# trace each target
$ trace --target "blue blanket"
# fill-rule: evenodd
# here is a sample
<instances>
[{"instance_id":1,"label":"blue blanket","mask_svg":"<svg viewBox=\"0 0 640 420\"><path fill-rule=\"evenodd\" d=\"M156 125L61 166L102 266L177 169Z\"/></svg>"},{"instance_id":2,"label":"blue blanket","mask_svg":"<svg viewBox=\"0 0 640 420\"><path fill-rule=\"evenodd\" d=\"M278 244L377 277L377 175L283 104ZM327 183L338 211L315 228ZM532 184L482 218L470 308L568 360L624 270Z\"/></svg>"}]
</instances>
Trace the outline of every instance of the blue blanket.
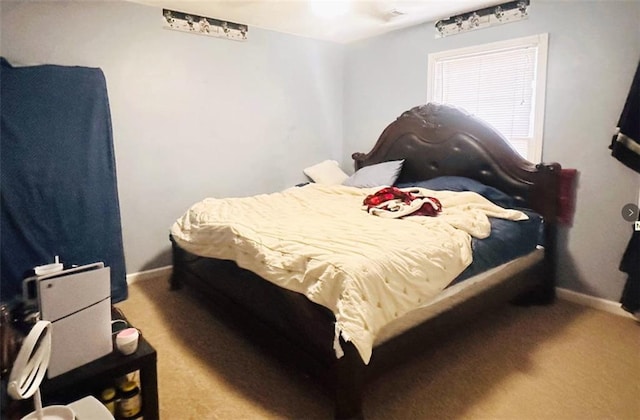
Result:
<instances>
[{"instance_id":1,"label":"blue blanket","mask_svg":"<svg viewBox=\"0 0 640 420\"><path fill-rule=\"evenodd\" d=\"M528 215L530 219L523 221L513 221L494 218L490 218L491 226L491 235L484 239L472 238L473 262L450 284L452 285L517 258L528 254L536 249L537 245L541 244L542 232L542 217L537 213L523 209L519 209Z\"/></svg>"},{"instance_id":2,"label":"blue blanket","mask_svg":"<svg viewBox=\"0 0 640 420\"><path fill-rule=\"evenodd\" d=\"M1 193L1 275L2 301L8 301L20 294L22 281L35 266L53 262L56 255L67 265L81 265L101 261L111 268L111 285L112 301L117 302L127 298L127 289L110 112L104 75L100 69L94 68L47 65L13 68L5 59L1 59L1 147L0 151Z\"/></svg>"}]
</instances>

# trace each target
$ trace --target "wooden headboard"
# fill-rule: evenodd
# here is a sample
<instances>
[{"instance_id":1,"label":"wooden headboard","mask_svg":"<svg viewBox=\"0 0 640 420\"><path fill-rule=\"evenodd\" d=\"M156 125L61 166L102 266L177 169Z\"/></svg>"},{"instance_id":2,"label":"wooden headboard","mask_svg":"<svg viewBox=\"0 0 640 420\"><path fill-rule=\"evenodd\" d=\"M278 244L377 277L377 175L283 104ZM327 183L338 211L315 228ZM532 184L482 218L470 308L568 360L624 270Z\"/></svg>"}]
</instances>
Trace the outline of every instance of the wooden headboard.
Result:
<instances>
[{"instance_id":1,"label":"wooden headboard","mask_svg":"<svg viewBox=\"0 0 640 420\"><path fill-rule=\"evenodd\" d=\"M522 158L508 143L504 136L484 121L455 106L431 103L409 109L387 126L369 153L354 153L355 169L385 161L405 159L398 182L425 180L441 176L464 176L497 188L514 197L520 207L532 208L554 224L557 217L556 203L560 165L556 163L548 164L534 164Z\"/></svg>"}]
</instances>

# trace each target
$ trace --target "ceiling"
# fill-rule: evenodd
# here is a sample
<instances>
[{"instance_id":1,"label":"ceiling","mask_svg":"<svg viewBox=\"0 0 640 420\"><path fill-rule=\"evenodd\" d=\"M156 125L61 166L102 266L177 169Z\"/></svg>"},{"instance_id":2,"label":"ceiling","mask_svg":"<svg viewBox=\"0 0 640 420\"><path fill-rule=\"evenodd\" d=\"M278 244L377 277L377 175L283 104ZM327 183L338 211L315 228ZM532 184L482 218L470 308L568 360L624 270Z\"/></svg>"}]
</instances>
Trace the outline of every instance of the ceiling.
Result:
<instances>
[{"instance_id":1,"label":"ceiling","mask_svg":"<svg viewBox=\"0 0 640 420\"><path fill-rule=\"evenodd\" d=\"M130 0L135 2L211 18L249 25L249 40L251 36L251 26L284 33L339 43L348 43L421 23L434 21L503 2L498 0L360 0ZM344 9L344 14L331 17L318 15L311 9L315 7Z\"/></svg>"}]
</instances>

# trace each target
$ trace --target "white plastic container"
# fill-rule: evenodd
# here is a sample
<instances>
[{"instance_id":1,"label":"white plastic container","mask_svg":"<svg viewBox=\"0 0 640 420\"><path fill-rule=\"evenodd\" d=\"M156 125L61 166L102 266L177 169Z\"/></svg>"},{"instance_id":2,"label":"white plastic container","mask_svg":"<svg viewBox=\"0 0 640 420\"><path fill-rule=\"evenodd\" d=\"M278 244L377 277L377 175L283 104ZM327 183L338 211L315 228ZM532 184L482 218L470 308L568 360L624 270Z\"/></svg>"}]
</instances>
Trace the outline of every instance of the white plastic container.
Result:
<instances>
[{"instance_id":1,"label":"white plastic container","mask_svg":"<svg viewBox=\"0 0 640 420\"><path fill-rule=\"evenodd\" d=\"M132 354L136 352L138 346L139 336L139 331L135 328L128 328L119 332L116 337L116 346L119 351L124 355L128 355Z\"/></svg>"}]
</instances>

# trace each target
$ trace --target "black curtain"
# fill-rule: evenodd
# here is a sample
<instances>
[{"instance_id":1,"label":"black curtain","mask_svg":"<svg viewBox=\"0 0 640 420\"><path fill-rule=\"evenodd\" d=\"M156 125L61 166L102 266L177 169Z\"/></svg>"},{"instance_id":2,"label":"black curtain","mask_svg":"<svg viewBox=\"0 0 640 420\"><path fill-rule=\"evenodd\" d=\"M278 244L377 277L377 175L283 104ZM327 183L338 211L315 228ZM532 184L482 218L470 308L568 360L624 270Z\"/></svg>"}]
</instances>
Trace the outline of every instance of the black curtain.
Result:
<instances>
[{"instance_id":1,"label":"black curtain","mask_svg":"<svg viewBox=\"0 0 640 420\"><path fill-rule=\"evenodd\" d=\"M612 156L630 168L640 173L640 61L637 69L614 135L610 145ZM628 244L619 267L620 270L628 275L620 301L623 309L633 313L640 311L640 231L634 231Z\"/></svg>"},{"instance_id":2,"label":"black curtain","mask_svg":"<svg viewBox=\"0 0 640 420\"><path fill-rule=\"evenodd\" d=\"M4 58L0 58L1 135L0 152L1 192L1 232L0 239L2 301L8 301L21 294L22 280L31 273L32 267L53 262L56 255L66 266L80 265L101 261L111 268L111 291L113 303L126 299L127 289L110 112L105 79L101 69L50 65L13 67Z\"/></svg>"},{"instance_id":3,"label":"black curtain","mask_svg":"<svg viewBox=\"0 0 640 420\"><path fill-rule=\"evenodd\" d=\"M620 301L623 309L631 313L636 313L640 312L640 231L634 230L626 249L619 267L620 270L628 275Z\"/></svg>"},{"instance_id":4,"label":"black curtain","mask_svg":"<svg viewBox=\"0 0 640 420\"><path fill-rule=\"evenodd\" d=\"M634 78L623 109L616 128L616 132L613 137L609 147L612 150L611 155L630 168L640 173L640 61L639 63Z\"/></svg>"}]
</instances>

